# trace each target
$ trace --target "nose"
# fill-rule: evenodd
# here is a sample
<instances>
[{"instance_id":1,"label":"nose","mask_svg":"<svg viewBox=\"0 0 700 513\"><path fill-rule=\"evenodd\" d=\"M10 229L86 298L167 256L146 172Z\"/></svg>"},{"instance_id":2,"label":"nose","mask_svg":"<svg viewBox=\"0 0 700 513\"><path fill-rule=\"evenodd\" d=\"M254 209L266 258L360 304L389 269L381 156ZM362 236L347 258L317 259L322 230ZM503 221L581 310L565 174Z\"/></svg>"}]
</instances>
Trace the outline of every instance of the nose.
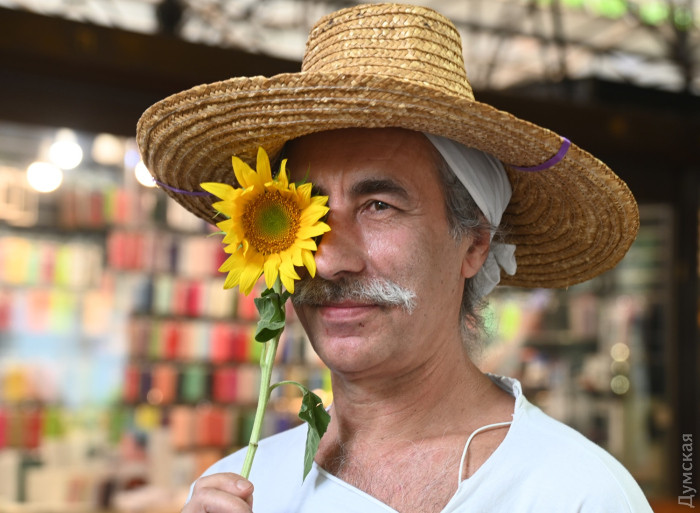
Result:
<instances>
[{"instance_id":1,"label":"nose","mask_svg":"<svg viewBox=\"0 0 700 513\"><path fill-rule=\"evenodd\" d=\"M323 234L315 254L317 276L329 280L337 279L347 275L362 272L365 266L366 251L358 225L350 219L345 219L342 214L331 209L327 221L332 230Z\"/></svg>"}]
</instances>

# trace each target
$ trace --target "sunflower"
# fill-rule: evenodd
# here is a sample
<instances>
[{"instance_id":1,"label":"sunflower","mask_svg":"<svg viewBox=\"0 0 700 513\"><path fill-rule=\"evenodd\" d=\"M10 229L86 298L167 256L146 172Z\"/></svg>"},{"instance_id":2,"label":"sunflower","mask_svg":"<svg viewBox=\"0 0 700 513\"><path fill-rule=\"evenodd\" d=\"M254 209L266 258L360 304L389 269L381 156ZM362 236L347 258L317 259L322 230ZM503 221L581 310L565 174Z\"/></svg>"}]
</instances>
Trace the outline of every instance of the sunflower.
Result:
<instances>
[{"instance_id":1,"label":"sunflower","mask_svg":"<svg viewBox=\"0 0 700 513\"><path fill-rule=\"evenodd\" d=\"M216 224L224 234L225 252L231 254L218 270L228 273L224 286L229 289L238 285L243 294L249 294L260 277L264 273L266 286L271 289L278 276L284 286L290 293L294 293L294 281L300 278L294 266L305 266L311 276L315 276L316 268L313 253L317 248L314 238L330 230L327 224L320 221L328 211L327 196L312 196L312 183L297 185L289 182L286 171L286 159L282 162L278 176L272 179L269 157L261 146L257 156L257 172L236 156L232 158L233 170L241 188L235 188L227 184L209 182L201 184L202 188L221 199L212 207L228 218Z\"/></svg>"}]
</instances>

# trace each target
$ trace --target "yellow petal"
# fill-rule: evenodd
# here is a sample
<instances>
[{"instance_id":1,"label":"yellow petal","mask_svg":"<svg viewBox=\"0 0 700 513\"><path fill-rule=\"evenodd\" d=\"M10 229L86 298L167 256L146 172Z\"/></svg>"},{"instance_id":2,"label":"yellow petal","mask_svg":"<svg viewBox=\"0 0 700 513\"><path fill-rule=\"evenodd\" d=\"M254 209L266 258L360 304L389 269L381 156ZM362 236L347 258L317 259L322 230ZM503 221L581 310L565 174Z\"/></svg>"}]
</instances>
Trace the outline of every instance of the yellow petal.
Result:
<instances>
[{"instance_id":1,"label":"yellow petal","mask_svg":"<svg viewBox=\"0 0 700 513\"><path fill-rule=\"evenodd\" d=\"M234 244L231 244L224 247L224 252L230 254L232 254L236 252L238 248L238 246ZM221 269L219 270L223 272Z\"/></svg>"},{"instance_id":2,"label":"yellow petal","mask_svg":"<svg viewBox=\"0 0 700 513\"><path fill-rule=\"evenodd\" d=\"M243 294L248 295L252 290L263 271L264 259L263 255L256 253L254 255L250 255L247 259L245 266L241 272L239 288Z\"/></svg>"},{"instance_id":3,"label":"yellow petal","mask_svg":"<svg viewBox=\"0 0 700 513\"><path fill-rule=\"evenodd\" d=\"M312 183L306 183L301 185L297 189L297 193L306 206L310 201L312 189Z\"/></svg>"},{"instance_id":4,"label":"yellow petal","mask_svg":"<svg viewBox=\"0 0 700 513\"><path fill-rule=\"evenodd\" d=\"M241 274L244 262L238 253L234 253L220 266L219 271L222 272L228 272L224 285L225 289L233 288L239 284Z\"/></svg>"},{"instance_id":5,"label":"yellow petal","mask_svg":"<svg viewBox=\"0 0 700 513\"><path fill-rule=\"evenodd\" d=\"M216 196L221 199L226 200L234 193L235 189L231 185L227 184L220 183L214 182L206 182L201 184L200 183L201 188L210 193Z\"/></svg>"},{"instance_id":6,"label":"yellow petal","mask_svg":"<svg viewBox=\"0 0 700 513\"><path fill-rule=\"evenodd\" d=\"M271 181L272 181L272 177L269 159L267 154L261 145L258 149L257 158L257 174L263 185Z\"/></svg>"},{"instance_id":7,"label":"yellow petal","mask_svg":"<svg viewBox=\"0 0 700 513\"><path fill-rule=\"evenodd\" d=\"M234 222L231 229L226 236L225 240L230 238L232 243L235 241L241 243L245 240L245 235L244 231L240 225L240 222Z\"/></svg>"},{"instance_id":8,"label":"yellow petal","mask_svg":"<svg viewBox=\"0 0 700 513\"><path fill-rule=\"evenodd\" d=\"M301 250L295 245L288 249L287 252L288 253L292 263L295 266L303 266L303 263L301 255Z\"/></svg>"},{"instance_id":9,"label":"yellow petal","mask_svg":"<svg viewBox=\"0 0 700 513\"><path fill-rule=\"evenodd\" d=\"M242 242L242 238L238 237L235 233L227 233L223 239L222 238L222 243L232 246L236 247L240 246L241 242Z\"/></svg>"},{"instance_id":10,"label":"yellow petal","mask_svg":"<svg viewBox=\"0 0 700 513\"><path fill-rule=\"evenodd\" d=\"M223 289L228 289L236 287L239 283L241 274L240 269L236 269L229 272L226 278Z\"/></svg>"},{"instance_id":11,"label":"yellow petal","mask_svg":"<svg viewBox=\"0 0 700 513\"><path fill-rule=\"evenodd\" d=\"M302 250L302 254L301 254L304 265L307 269L309 273L312 278L316 275L316 266L314 257L312 252L308 250Z\"/></svg>"},{"instance_id":12,"label":"yellow petal","mask_svg":"<svg viewBox=\"0 0 700 513\"><path fill-rule=\"evenodd\" d=\"M289 187L288 176L287 177L286 167L287 159L284 159L281 163L280 167L280 171L278 175L277 180L281 185L283 187L286 189Z\"/></svg>"},{"instance_id":13,"label":"yellow petal","mask_svg":"<svg viewBox=\"0 0 700 513\"><path fill-rule=\"evenodd\" d=\"M311 201L311 204L304 209L304 213L313 214L317 215L320 218L324 216L329 210L329 207L324 204L316 204Z\"/></svg>"},{"instance_id":14,"label":"yellow petal","mask_svg":"<svg viewBox=\"0 0 700 513\"><path fill-rule=\"evenodd\" d=\"M231 201L225 200L226 201L221 201L213 203L212 206L219 213L223 214L227 217L232 217L231 212L233 208Z\"/></svg>"},{"instance_id":15,"label":"yellow petal","mask_svg":"<svg viewBox=\"0 0 700 513\"><path fill-rule=\"evenodd\" d=\"M241 268L242 270L242 266L238 266L235 260L231 260L233 259L230 255L220 266L217 271L224 273L228 273L235 268Z\"/></svg>"},{"instance_id":16,"label":"yellow petal","mask_svg":"<svg viewBox=\"0 0 700 513\"><path fill-rule=\"evenodd\" d=\"M284 275L290 277L294 279L300 279L300 278L295 269L290 259L284 259L283 257L280 267L280 275Z\"/></svg>"},{"instance_id":17,"label":"yellow petal","mask_svg":"<svg viewBox=\"0 0 700 513\"><path fill-rule=\"evenodd\" d=\"M317 195L319 196L313 196L311 199L311 204L321 206L326 205L328 200L328 196L323 196Z\"/></svg>"},{"instance_id":18,"label":"yellow petal","mask_svg":"<svg viewBox=\"0 0 700 513\"><path fill-rule=\"evenodd\" d=\"M256 175L255 171L250 168L250 166L238 157L232 156L232 162L234 173L236 178L241 187L245 189L255 184L255 179Z\"/></svg>"},{"instance_id":19,"label":"yellow petal","mask_svg":"<svg viewBox=\"0 0 700 513\"><path fill-rule=\"evenodd\" d=\"M294 281L300 279L300 278L290 261L285 261L284 258L280 267L280 279L285 287L290 293L294 293Z\"/></svg>"},{"instance_id":20,"label":"yellow petal","mask_svg":"<svg viewBox=\"0 0 700 513\"><path fill-rule=\"evenodd\" d=\"M329 209L325 207L318 207L314 206L305 209L302 213L300 217L300 225L304 226L313 224L315 223L325 216Z\"/></svg>"},{"instance_id":21,"label":"yellow petal","mask_svg":"<svg viewBox=\"0 0 700 513\"><path fill-rule=\"evenodd\" d=\"M280 273L280 278L282 283L286 290L290 292L290 293L294 293L294 279L282 273Z\"/></svg>"},{"instance_id":22,"label":"yellow petal","mask_svg":"<svg viewBox=\"0 0 700 513\"><path fill-rule=\"evenodd\" d=\"M296 235L298 239L302 239L313 238L318 236L330 230L330 227L324 223L318 223L312 226L304 226L299 228Z\"/></svg>"},{"instance_id":23,"label":"yellow petal","mask_svg":"<svg viewBox=\"0 0 700 513\"><path fill-rule=\"evenodd\" d=\"M276 254L272 254L267 257L264 264L264 272L265 282L268 289L272 288L277 278L280 264L281 264L281 260L280 256Z\"/></svg>"},{"instance_id":24,"label":"yellow petal","mask_svg":"<svg viewBox=\"0 0 700 513\"><path fill-rule=\"evenodd\" d=\"M228 272L238 268L242 270L245 264L245 260L241 254L237 252L232 252L231 256L227 258L227 260L223 262L219 268L219 272ZM233 246L230 246L225 249L227 250Z\"/></svg>"},{"instance_id":25,"label":"yellow petal","mask_svg":"<svg viewBox=\"0 0 700 513\"><path fill-rule=\"evenodd\" d=\"M217 227L223 232L227 233L231 231L233 229L234 225L232 220L230 219L226 219L216 224Z\"/></svg>"},{"instance_id":26,"label":"yellow petal","mask_svg":"<svg viewBox=\"0 0 700 513\"><path fill-rule=\"evenodd\" d=\"M317 246L315 242L311 239L297 239L294 244L295 246L304 250L315 251L317 250Z\"/></svg>"}]
</instances>

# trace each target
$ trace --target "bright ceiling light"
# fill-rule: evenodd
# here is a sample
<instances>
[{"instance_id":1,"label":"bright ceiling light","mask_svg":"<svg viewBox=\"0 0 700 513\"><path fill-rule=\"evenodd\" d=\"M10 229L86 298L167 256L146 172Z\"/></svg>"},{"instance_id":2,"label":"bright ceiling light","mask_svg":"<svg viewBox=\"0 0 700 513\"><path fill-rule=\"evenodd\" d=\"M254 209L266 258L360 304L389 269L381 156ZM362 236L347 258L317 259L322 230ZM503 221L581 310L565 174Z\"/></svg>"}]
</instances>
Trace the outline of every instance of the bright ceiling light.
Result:
<instances>
[{"instance_id":1,"label":"bright ceiling light","mask_svg":"<svg viewBox=\"0 0 700 513\"><path fill-rule=\"evenodd\" d=\"M144 186L151 188L156 186L156 182L146 167L143 161L139 161L134 170L135 176L138 182Z\"/></svg>"},{"instance_id":2,"label":"bright ceiling light","mask_svg":"<svg viewBox=\"0 0 700 513\"><path fill-rule=\"evenodd\" d=\"M62 169L67 170L75 168L81 163L83 156L83 152L72 131L66 129L62 129L57 133L55 141L50 145L48 157L51 163Z\"/></svg>"},{"instance_id":3,"label":"bright ceiling light","mask_svg":"<svg viewBox=\"0 0 700 513\"><path fill-rule=\"evenodd\" d=\"M61 184L63 180L63 173L60 168L50 163L37 161L29 165L26 171L27 180L30 186L35 190L39 192L46 193L55 191Z\"/></svg>"},{"instance_id":4,"label":"bright ceiling light","mask_svg":"<svg viewBox=\"0 0 700 513\"><path fill-rule=\"evenodd\" d=\"M92 148L92 156L95 161L96 162L103 165L119 165L123 162L124 156L124 145L118 137L103 132L95 137Z\"/></svg>"}]
</instances>

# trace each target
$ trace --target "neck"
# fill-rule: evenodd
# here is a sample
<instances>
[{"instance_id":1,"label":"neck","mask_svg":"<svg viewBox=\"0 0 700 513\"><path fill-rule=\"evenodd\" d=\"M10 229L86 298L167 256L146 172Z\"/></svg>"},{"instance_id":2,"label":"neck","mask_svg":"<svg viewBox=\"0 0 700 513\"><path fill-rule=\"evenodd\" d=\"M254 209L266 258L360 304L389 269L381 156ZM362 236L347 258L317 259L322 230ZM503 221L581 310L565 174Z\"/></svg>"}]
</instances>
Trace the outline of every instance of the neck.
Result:
<instances>
[{"instance_id":1,"label":"neck","mask_svg":"<svg viewBox=\"0 0 700 513\"><path fill-rule=\"evenodd\" d=\"M456 343L459 350L451 351L443 347L420 364L406 371L389 373L386 364L380 372L365 373L362 377L333 373L334 398L328 430L322 439L316 458L318 464L333 475L403 513L441 511L455 492L455 479L460 471L460 458L467 436L483 425L510 420L513 412L513 398L498 387L476 367ZM464 475L469 476L483 464L505 437L506 430L494 430L480 436L471 444Z\"/></svg>"},{"instance_id":2,"label":"neck","mask_svg":"<svg viewBox=\"0 0 700 513\"><path fill-rule=\"evenodd\" d=\"M452 434L462 436L473 426L473 430L481 426L480 422L488 420L493 413L487 405L495 403L495 399L505 396L470 360L460 347L459 352L439 352L419 366L403 372L362 378L333 374L333 394L332 420L329 430L330 437L323 437L325 441L350 446L376 447L384 442L394 444L404 441L409 443Z\"/></svg>"}]
</instances>

